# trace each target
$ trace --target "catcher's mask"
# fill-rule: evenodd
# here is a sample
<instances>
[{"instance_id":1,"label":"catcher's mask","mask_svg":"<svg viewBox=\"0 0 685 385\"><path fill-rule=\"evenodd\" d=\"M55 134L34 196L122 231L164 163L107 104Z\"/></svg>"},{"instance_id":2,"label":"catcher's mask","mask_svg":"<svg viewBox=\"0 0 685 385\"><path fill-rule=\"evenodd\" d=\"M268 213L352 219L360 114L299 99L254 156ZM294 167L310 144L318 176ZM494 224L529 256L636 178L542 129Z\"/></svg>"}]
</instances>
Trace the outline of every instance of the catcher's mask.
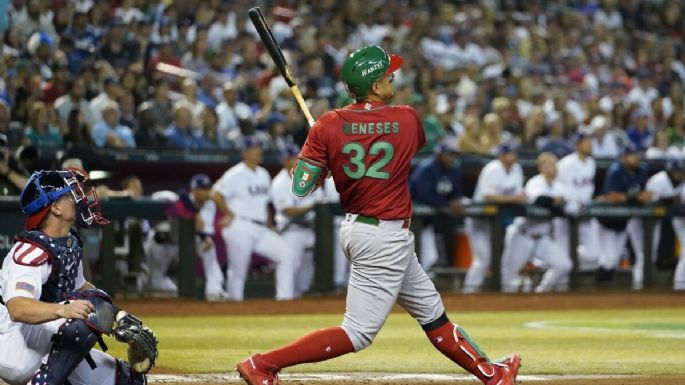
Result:
<instances>
[{"instance_id":1,"label":"catcher's mask","mask_svg":"<svg viewBox=\"0 0 685 385\"><path fill-rule=\"evenodd\" d=\"M60 171L54 170L34 172L20 195L20 203L22 212L28 216L25 225L26 231L37 227L49 211L49 207L65 194L70 193L74 200L76 207L76 225L85 228L96 224L103 225L110 222L102 216L98 198L94 187L86 187L84 184L88 178L87 174L84 170L76 168L69 168Z\"/></svg>"}]
</instances>

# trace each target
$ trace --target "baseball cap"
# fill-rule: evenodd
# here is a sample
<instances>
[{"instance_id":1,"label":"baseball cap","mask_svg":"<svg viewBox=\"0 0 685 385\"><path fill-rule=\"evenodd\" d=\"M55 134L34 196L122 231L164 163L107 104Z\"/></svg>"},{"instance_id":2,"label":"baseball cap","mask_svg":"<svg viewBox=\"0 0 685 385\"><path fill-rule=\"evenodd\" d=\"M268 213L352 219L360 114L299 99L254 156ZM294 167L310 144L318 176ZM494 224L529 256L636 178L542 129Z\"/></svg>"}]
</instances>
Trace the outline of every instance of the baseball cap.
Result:
<instances>
[{"instance_id":1,"label":"baseball cap","mask_svg":"<svg viewBox=\"0 0 685 385\"><path fill-rule=\"evenodd\" d=\"M193 189L197 189L201 188L208 189L212 187L212 183L211 179L208 175L204 174L196 174L191 177L190 184L190 188Z\"/></svg>"},{"instance_id":2,"label":"baseball cap","mask_svg":"<svg viewBox=\"0 0 685 385\"><path fill-rule=\"evenodd\" d=\"M286 160L285 159L293 157L298 155L300 151L300 147L294 144L290 144L286 146L286 147L282 152L282 159Z\"/></svg>"},{"instance_id":3,"label":"baseball cap","mask_svg":"<svg viewBox=\"0 0 685 385\"><path fill-rule=\"evenodd\" d=\"M503 143L498 146L496 153L498 155L502 155L508 153L515 153L516 151L515 147L512 145L508 143Z\"/></svg>"},{"instance_id":4,"label":"baseball cap","mask_svg":"<svg viewBox=\"0 0 685 385\"><path fill-rule=\"evenodd\" d=\"M457 155L459 152L456 141L454 138L450 138L453 140L444 140L437 144L434 148L434 154L438 154L448 153Z\"/></svg>"},{"instance_id":5,"label":"baseball cap","mask_svg":"<svg viewBox=\"0 0 685 385\"><path fill-rule=\"evenodd\" d=\"M681 159L669 159L666 163L665 167L667 171L685 171L685 160Z\"/></svg>"},{"instance_id":6,"label":"baseball cap","mask_svg":"<svg viewBox=\"0 0 685 385\"><path fill-rule=\"evenodd\" d=\"M398 70L405 61L400 56L392 54L387 54L379 45L370 45L357 50L350 54L343 64L341 71L342 81L351 97L359 99L366 96L373 85L384 76Z\"/></svg>"},{"instance_id":7,"label":"baseball cap","mask_svg":"<svg viewBox=\"0 0 685 385\"><path fill-rule=\"evenodd\" d=\"M639 152L639 150L637 146L632 142L628 142L624 144L624 145L621 149L620 155L622 156L624 155L633 154Z\"/></svg>"},{"instance_id":8,"label":"baseball cap","mask_svg":"<svg viewBox=\"0 0 685 385\"><path fill-rule=\"evenodd\" d=\"M261 141L256 137L254 136L247 136L243 138L242 145L242 149L244 150L249 148L258 146L261 147L262 145Z\"/></svg>"}]
</instances>

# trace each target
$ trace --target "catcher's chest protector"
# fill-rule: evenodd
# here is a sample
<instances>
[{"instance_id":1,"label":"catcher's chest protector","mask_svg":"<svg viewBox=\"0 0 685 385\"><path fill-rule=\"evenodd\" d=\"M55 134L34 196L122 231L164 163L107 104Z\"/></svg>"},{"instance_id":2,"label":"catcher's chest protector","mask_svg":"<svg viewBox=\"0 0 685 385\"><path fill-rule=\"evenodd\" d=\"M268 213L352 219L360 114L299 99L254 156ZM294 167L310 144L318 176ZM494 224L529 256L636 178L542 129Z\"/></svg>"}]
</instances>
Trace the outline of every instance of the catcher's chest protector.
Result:
<instances>
[{"instance_id":1,"label":"catcher's chest protector","mask_svg":"<svg viewBox=\"0 0 685 385\"><path fill-rule=\"evenodd\" d=\"M42 287L41 301L54 303L62 301L66 299L66 293L75 290L75 283L78 273L78 269L82 256L82 244L80 239L73 230L67 237L59 238L52 238L37 230L21 232L16 238L16 240L35 244L48 253L50 262L52 266L52 271L47 281Z\"/></svg>"}]
</instances>

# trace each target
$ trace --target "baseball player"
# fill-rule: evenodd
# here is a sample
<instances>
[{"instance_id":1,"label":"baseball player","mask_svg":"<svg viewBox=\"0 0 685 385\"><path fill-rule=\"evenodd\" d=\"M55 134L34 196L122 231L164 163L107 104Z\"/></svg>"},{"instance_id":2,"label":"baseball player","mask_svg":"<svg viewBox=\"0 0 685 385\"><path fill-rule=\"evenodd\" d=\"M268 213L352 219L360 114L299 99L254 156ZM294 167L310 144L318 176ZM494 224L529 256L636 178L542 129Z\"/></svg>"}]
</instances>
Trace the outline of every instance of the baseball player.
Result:
<instances>
[{"instance_id":1,"label":"baseball player","mask_svg":"<svg viewBox=\"0 0 685 385\"><path fill-rule=\"evenodd\" d=\"M228 254L227 285L230 298L235 301L242 301L244 297L244 286L253 251L276 263L276 300L289 300L295 297L294 281L296 256L295 249L277 233L267 226L269 194L271 178L267 170L260 166L263 156L261 143L253 137L246 137L243 142L242 161L226 171L213 187L211 197L224 216L222 234L226 244Z\"/></svg>"},{"instance_id":2,"label":"baseball player","mask_svg":"<svg viewBox=\"0 0 685 385\"><path fill-rule=\"evenodd\" d=\"M344 289L347 285L349 278L349 262L346 257L341 246L339 232L334 230L333 238L334 252L333 250L334 270L334 286L338 289ZM323 196L323 202L330 203L340 203L339 193L337 192L333 178L329 176L321 186L321 192ZM344 216L335 215L333 218L334 229L338 229L344 220Z\"/></svg>"},{"instance_id":3,"label":"baseball player","mask_svg":"<svg viewBox=\"0 0 685 385\"><path fill-rule=\"evenodd\" d=\"M597 277L598 281L611 281L615 269L619 264L626 241L629 237L635 253L636 258L633 268L633 288L637 290L642 288L644 258L641 221L637 218L626 219L622 218L599 217L599 241L601 246L598 272ZM640 156L635 145L629 142L622 148L620 158L611 165L607 170L604 183L604 194L596 199L601 202L625 204L642 204L651 202L651 193L644 190L647 178L647 170L640 165Z\"/></svg>"},{"instance_id":4,"label":"baseball player","mask_svg":"<svg viewBox=\"0 0 685 385\"><path fill-rule=\"evenodd\" d=\"M27 215L25 230L15 237L16 242L5 258L0 273L0 379L12 385L86 385L146 385L145 373L151 369L157 355L157 341L154 333L135 317L118 308L107 294L86 281L83 275L82 244L73 226L85 227L109 223L100 213L97 197L83 185L88 176L82 170L71 169L62 171L39 171L31 176L20 197L21 210ZM129 343L129 364L92 348L98 341L105 350L101 334L112 334L120 341Z\"/></svg>"},{"instance_id":5,"label":"baseball player","mask_svg":"<svg viewBox=\"0 0 685 385\"><path fill-rule=\"evenodd\" d=\"M525 204L527 200L523 186L524 180L522 167L517 163L517 155L512 145L504 144L497 149L498 157L487 164L482 170L479 176L474 193L473 199L474 203L516 203ZM465 226L473 249L473 260L465 277L462 293L474 293L480 291L491 262L491 252L490 227L487 220L475 218L465 218Z\"/></svg>"},{"instance_id":6,"label":"baseball player","mask_svg":"<svg viewBox=\"0 0 685 385\"><path fill-rule=\"evenodd\" d=\"M552 220L521 217L517 217L511 226L507 228L505 238L505 248L503 252L501 269L502 285L502 292L516 292L519 288L519 273L528 261L533 257L544 262L547 269L539 285L535 288L535 292L548 292L554 290L558 283L568 281L568 275L572 267L572 263L567 249L563 249L552 237ZM558 213L562 212L565 186L557 178L557 158L553 153L543 152L537 157L537 165L539 173L528 181L525 186L525 193L531 203L551 210Z\"/></svg>"},{"instance_id":7,"label":"baseball player","mask_svg":"<svg viewBox=\"0 0 685 385\"><path fill-rule=\"evenodd\" d=\"M313 228L315 215L313 211L314 205L323 198L322 190L318 190L312 194L301 198L294 195L291 190L292 181L290 171L296 163L300 148L295 145L288 145L285 150L283 156L283 169L274 177L271 187L271 200L275 210L275 219L277 228L283 238L295 251L296 259L293 263L295 274L295 296L299 297L309 290L314 274L313 250L315 239L315 234Z\"/></svg>"},{"instance_id":8,"label":"baseball player","mask_svg":"<svg viewBox=\"0 0 685 385\"><path fill-rule=\"evenodd\" d=\"M594 181L596 170L595 160L591 157L592 149L592 137L581 131L576 137L576 151L559 160L557 178L564 186L566 203L565 212L569 215L578 216L586 206L592 203L595 187ZM579 244L577 250L579 262L579 268L585 264L596 263L598 259L597 252L599 248L597 241L597 231L599 225L595 219L581 221L578 228L579 236ZM554 237L559 247L566 251L570 250L569 240L570 236L570 223L567 218L557 217L554 221Z\"/></svg>"},{"instance_id":9,"label":"baseball player","mask_svg":"<svg viewBox=\"0 0 685 385\"><path fill-rule=\"evenodd\" d=\"M670 204L676 204L682 202L684 182L685 180L685 161L681 159L672 159L667 161L665 170L658 172L648 179L646 185L645 190L651 193L651 199L653 203ZM675 270L673 286L674 290L685 290L685 267L683 247L681 246L681 251L679 260ZM681 245L685 242L685 218L681 217L673 217L672 222L675 233ZM656 257L661 230L661 222L659 221L655 224L653 236L652 259Z\"/></svg>"},{"instance_id":10,"label":"baseball player","mask_svg":"<svg viewBox=\"0 0 685 385\"><path fill-rule=\"evenodd\" d=\"M189 191L180 191L178 200L166 210L169 217L179 217L195 220L196 240L196 250L202 261L205 277L205 299L209 301L220 301L228 298L228 294L224 289L225 285L223 272L218 261L214 241L215 234L214 225L216 214L216 204L210 198L212 183L211 178L205 174L196 174L191 177Z\"/></svg>"},{"instance_id":11,"label":"baseball player","mask_svg":"<svg viewBox=\"0 0 685 385\"><path fill-rule=\"evenodd\" d=\"M410 178L410 191L412 199L416 202L432 206L438 213L430 218L422 230L421 237L421 247L420 254L422 266L427 272L439 259L435 235L437 229L446 236L452 236L455 224L454 216L460 215L463 211L462 196L462 175L461 168L457 162L458 151L455 140L445 140L434 148L435 156L420 163L415 169ZM447 252L451 256L451 249Z\"/></svg>"},{"instance_id":12,"label":"baseball player","mask_svg":"<svg viewBox=\"0 0 685 385\"><path fill-rule=\"evenodd\" d=\"M426 141L421 121L415 110L408 106L391 106L385 103L394 95L394 73L404 62L399 56L386 54L379 46L368 46L351 53L342 65L342 81L356 103L323 114L310 130L293 172L292 191L299 196L305 196L321 183L330 170L340 195L341 206L347 214L340 230L341 243L352 266L348 288L346 313L341 327L332 327L315 331L288 345L264 354L256 354L239 363L236 368L242 378L250 385L273 385L279 383L278 373L281 369L298 364L321 361L364 349L371 344L396 302L417 320L434 346L446 356L488 385L513 385L520 363L520 357L514 353L499 361L490 361L475 344L461 327L448 319L440 296L419 263L414 250L414 237L408 228L412 211L408 182L411 158Z\"/></svg>"},{"instance_id":13,"label":"baseball player","mask_svg":"<svg viewBox=\"0 0 685 385\"><path fill-rule=\"evenodd\" d=\"M156 223L152 229L148 231L144 244L144 249L150 271L149 275L148 290L153 292L164 293L171 296L176 296L178 291L177 285L168 275L169 269L173 263L178 261L179 255L179 245L173 241L171 234L171 223L167 220L163 220Z\"/></svg>"}]
</instances>

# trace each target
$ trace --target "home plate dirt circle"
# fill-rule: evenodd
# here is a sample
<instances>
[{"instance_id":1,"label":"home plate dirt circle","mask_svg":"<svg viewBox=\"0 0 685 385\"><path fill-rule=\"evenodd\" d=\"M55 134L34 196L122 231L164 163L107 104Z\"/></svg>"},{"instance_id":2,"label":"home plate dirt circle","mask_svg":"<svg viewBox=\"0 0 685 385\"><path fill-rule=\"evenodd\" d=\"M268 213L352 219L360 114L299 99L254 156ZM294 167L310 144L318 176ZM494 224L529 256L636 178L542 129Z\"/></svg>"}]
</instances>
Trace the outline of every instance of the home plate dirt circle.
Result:
<instances>
[{"instance_id":1,"label":"home plate dirt circle","mask_svg":"<svg viewBox=\"0 0 685 385\"><path fill-rule=\"evenodd\" d=\"M440 385L456 385L481 384L478 380L468 375L424 374L361 373L309 373L307 374L281 374L280 379L283 384L332 385L359 385L371 383L381 385L394 385L398 384L415 385L423 384ZM519 375L516 383L531 383L569 385L677 385L685 383L685 377L679 376L649 376L595 375ZM241 384L245 383L235 374L173 375L151 375L147 377L150 384L171 384L175 385L188 384L206 385L213 384Z\"/></svg>"}]
</instances>

